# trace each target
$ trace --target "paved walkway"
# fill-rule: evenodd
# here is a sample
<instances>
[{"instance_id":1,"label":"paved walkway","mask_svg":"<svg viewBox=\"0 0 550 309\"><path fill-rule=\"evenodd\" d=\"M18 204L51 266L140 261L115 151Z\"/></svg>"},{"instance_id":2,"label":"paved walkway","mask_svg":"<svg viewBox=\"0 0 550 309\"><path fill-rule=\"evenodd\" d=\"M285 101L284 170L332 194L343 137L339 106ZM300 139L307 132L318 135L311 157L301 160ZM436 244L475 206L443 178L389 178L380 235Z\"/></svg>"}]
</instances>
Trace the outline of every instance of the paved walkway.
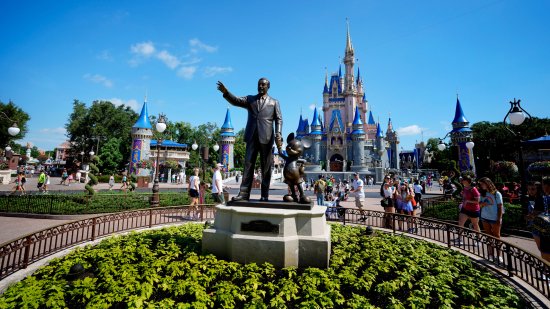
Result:
<instances>
[{"instance_id":1,"label":"paved walkway","mask_svg":"<svg viewBox=\"0 0 550 309\"><path fill-rule=\"evenodd\" d=\"M73 220L44 219L5 217L0 215L0 244L40 230L72 221ZM379 188L378 185L366 188L365 209L370 210L379 211L383 210L380 204ZM532 239L511 236L501 238L535 255L540 257L540 253ZM52 178L50 190L70 193L82 192L84 189L84 184L80 184L74 183L69 186L59 185L60 178ZM281 200L283 195L287 194L287 189L286 184L279 182L274 182L271 187L270 194L270 199L275 200ZM232 178L225 183L231 196L237 195L239 184ZM187 187L181 184L173 184L161 183L160 187L162 191L174 190L179 191ZM26 188L33 194L39 194L36 187L37 177L28 178ZM348 208L355 208L355 204L352 197L349 201L340 202L342 206ZM0 185L0 192L7 194L14 185ZM260 189L252 189L251 199L260 199ZM101 191L108 190L108 184L98 184L95 188ZM435 187L427 193L440 194L439 188ZM311 189L305 193L315 201L314 193ZM150 183L150 188L144 188L140 191L146 192L151 190L152 185ZM117 184L114 189L119 189L121 184Z\"/></svg>"}]
</instances>

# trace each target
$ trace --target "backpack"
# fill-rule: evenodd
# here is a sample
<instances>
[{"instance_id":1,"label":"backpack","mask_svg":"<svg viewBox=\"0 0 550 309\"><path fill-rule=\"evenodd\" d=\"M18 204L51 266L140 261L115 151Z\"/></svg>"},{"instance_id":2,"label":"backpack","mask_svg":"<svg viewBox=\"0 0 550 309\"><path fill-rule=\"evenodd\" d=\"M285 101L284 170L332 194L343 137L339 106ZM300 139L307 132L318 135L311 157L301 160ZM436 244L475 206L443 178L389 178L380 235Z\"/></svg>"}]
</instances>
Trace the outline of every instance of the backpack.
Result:
<instances>
[{"instance_id":1,"label":"backpack","mask_svg":"<svg viewBox=\"0 0 550 309\"><path fill-rule=\"evenodd\" d=\"M326 187L326 183L324 181L320 180L318 180L316 186L317 192L324 192Z\"/></svg>"}]
</instances>

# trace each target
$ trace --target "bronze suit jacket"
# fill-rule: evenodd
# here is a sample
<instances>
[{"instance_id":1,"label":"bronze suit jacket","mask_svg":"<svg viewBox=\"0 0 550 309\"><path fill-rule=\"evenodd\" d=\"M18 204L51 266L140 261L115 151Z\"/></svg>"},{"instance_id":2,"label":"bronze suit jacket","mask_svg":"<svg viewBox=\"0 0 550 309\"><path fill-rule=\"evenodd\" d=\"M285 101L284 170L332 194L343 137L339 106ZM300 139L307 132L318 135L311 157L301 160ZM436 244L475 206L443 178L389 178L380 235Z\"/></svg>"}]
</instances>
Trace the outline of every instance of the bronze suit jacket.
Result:
<instances>
[{"instance_id":1,"label":"bronze suit jacket","mask_svg":"<svg viewBox=\"0 0 550 309\"><path fill-rule=\"evenodd\" d=\"M282 116L278 100L267 96L265 101L262 105L259 95L251 95L243 97L237 97L229 92L223 96L232 105L244 108L248 110L248 117L244 139L247 144L253 142L254 133L257 131L260 144L272 144L274 140L273 125L275 125L275 133L281 134L282 128Z\"/></svg>"}]
</instances>

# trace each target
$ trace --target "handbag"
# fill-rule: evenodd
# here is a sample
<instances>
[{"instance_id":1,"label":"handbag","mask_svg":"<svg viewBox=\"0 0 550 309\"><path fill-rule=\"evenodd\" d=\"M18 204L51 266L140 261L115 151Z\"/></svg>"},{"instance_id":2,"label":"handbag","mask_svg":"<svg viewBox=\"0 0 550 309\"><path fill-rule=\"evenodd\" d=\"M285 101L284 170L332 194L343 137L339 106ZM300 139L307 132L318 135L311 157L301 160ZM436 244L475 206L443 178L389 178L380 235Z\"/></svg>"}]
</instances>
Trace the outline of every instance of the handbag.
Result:
<instances>
[{"instance_id":1,"label":"handbag","mask_svg":"<svg viewBox=\"0 0 550 309\"><path fill-rule=\"evenodd\" d=\"M380 202L382 207L388 207L389 205L388 199L386 198L382 199Z\"/></svg>"}]
</instances>

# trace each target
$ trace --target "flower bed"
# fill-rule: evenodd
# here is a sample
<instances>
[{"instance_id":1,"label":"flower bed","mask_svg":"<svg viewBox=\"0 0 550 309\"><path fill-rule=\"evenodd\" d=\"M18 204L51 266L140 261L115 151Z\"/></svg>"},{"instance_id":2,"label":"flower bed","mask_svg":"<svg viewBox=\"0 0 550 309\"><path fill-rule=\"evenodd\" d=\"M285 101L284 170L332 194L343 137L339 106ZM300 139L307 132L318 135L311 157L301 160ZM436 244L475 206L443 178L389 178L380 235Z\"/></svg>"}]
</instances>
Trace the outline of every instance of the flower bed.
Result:
<instances>
[{"instance_id":1,"label":"flower bed","mask_svg":"<svg viewBox=\"0 0 550 309\"><path fill-rule=\"evenodd\" d=\"M31 276L12 286L0 297L0 308L189 308L387 308L433 308L438 307L455 308L463 306L475 308L521 308L525 305L513 289L503 284L486 272L476 269L468 258L455 251L426 242L404 237L379 233L369 237L363 235L364 228L336 225L332 226L332 254L329 269L310 268L306 269L286 268L277 270L270 264L240 264L216 259L213 255L200 255L203 225L187 224L180 226L110 238L95 246L76 250L64 258L54 260ZM77 275L73 266L78 263L84 267Z\"/></svg>"},{"instance_id":2,"label":"flower bed","mask_svg":"<svg viewBox=\"0 0 550 309\"><path fill-rule=\"evenodd\" d=\"M528 172L533 176L549 176L550 174L550 161L537 161L539 162L534 162L529 165L528 168Z\"/></svg>"}]
</instances>

